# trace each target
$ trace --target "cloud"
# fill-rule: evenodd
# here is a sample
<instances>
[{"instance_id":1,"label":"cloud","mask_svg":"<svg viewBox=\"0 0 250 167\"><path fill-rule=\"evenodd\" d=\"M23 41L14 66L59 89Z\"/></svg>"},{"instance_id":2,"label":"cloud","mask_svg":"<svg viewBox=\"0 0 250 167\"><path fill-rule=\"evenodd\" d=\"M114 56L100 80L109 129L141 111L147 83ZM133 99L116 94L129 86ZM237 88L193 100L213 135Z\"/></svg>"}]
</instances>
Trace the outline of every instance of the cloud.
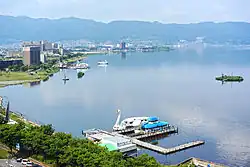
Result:
<instances>
[{"instance_id":1,"label":"cloud","mask_svg":"<svg viewBox=\"0 0 250 167\"><path fill-rule=\"evenodd\" d=\"M26 0L0 0L0 14L19 15L25 15L33 17L44 17L55 18L68 17L72 16L76 17L93 19L106 22L114 20L133 20L160 21L168 23L176 22L179 23L183 23L207 21L250 21L248 6L250 5L250 1L246 0L202 0L204 1L196 0L159 0L155 1L149 0L128 0L124 1L110 0L107 1L99 0Z\"/></svg>"}]
</instances>

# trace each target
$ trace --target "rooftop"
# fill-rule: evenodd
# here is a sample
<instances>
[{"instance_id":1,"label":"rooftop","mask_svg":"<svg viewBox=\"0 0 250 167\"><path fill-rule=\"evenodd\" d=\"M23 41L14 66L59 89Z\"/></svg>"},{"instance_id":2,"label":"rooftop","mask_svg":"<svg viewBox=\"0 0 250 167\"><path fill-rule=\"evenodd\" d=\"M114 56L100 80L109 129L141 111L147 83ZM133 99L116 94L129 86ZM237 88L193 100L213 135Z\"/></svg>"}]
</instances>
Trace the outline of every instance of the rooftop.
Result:
<instances>
[{"instance_id":1,"label":"rooftop","mask_svg":"<svg viewBox=\"0 0 250 167\"><path fill-rule=\"evenodd\" d=\"M117 145L117 147L123 147L121 146L132 144L132 142L130 138L126 138L117 133L111 133L107 132L97 129L91 129L83 132L87 135L85 136L101 142L101 143L105 143L108 144L106 143L112 144L110 143Z\"/></svg>"}]
</instances>

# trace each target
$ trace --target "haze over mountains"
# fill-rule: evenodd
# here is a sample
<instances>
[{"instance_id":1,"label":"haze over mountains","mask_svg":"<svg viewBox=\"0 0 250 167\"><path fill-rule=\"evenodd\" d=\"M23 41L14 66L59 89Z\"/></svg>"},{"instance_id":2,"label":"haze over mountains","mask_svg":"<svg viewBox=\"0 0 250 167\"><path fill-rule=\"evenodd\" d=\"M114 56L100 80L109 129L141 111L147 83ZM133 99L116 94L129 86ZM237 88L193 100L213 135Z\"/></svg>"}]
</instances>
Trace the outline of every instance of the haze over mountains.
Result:
<instances>
[{"instance_id":1,"label":"haze over mountains","mask_svg":"<svg viewBox=\"0 0 250 167\"><path fill-rule=\"evenodd\" d=\"M125 38L140 39L142 40L151 39L159 40L165 42L174 42L182 39L193 40L198 36L205 37L207 42L218 42L223 43L228 41L232 41L235 43L250 43L250 23L242 22L232 22L218 23L208 22L189 24L164 24L157 22L129 21L116 21L108 23L96 22L97 21L75 18L47 19L43 18L39 19L24 17L0 16L0 43L3 43L18 40L40 40L44 39L53 41L64 40L72 40L83 39L99 41L105 41L107 40L118 41Z\"/></svg>"}]
</instances>

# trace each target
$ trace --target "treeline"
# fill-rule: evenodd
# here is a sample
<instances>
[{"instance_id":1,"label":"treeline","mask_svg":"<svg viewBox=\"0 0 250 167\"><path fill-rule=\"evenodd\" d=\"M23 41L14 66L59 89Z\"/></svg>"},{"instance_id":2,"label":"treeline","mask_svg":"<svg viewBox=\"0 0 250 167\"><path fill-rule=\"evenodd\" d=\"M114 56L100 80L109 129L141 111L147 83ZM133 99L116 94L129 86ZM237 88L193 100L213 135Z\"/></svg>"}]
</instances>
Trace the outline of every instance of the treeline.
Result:
<instances>
[{"instance_id":1,"label":"treeline","mask_svg":"<svg viewBox=\"0 0 250 167\"><path fill-rule=\"evenodd\" d=\"M69 53L69 54L61 56L60 58L60 62L63 62L64 61L72 58L84 56L84 54L82 53Z\"/></svg>"},{"instance_id":2,"label":"treeline","mask_svg":"<svg viewBox=\"0 0 250 167\"><path fill-rule=\"evenodd\" d=\"M21 122L21 123L13 125L3 124L0 125L0 141L8 146L11 150L15 148L18 142L20 146L20 151L18 152L24 153L37 159L56 166L65 167L69 166L90 167L131 167L135 166L146 167L153 167L162 166L154 158L147 155L142 155L135 158L124 158L121 153L117 152L110 152L105 148L97 145L90 141L86 139L74 138L72 135L59 132L55 132L51 125L44 125L40 127L31 127L25 126L25 124Z\"/></svg>"},{"instance_id":3,"label":"treeline","mask_svg":"<svg viewBox=\"0 0 250 167\"><path fill-rule=\"evenodd\" d=\"M21 64L17 65L12 65L8 67L9 70L15 72L22 72L33 71L40 70L45 71L50 69L50 67L51 69L54 64L55 66L56 60L49 60L48 62L44 64L44 63L39 64L41 65L31 65L29 66Z\"/></svg>"}]
</instances>

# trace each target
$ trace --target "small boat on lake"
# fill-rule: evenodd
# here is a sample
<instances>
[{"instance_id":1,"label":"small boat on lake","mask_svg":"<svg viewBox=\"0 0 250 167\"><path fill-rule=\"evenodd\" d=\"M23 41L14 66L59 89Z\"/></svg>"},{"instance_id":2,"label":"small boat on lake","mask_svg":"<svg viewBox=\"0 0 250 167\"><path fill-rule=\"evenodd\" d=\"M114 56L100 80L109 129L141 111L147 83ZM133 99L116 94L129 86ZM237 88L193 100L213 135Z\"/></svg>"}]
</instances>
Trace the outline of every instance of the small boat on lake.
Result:
<instances>
[{"instance_id":1,"label":"small boat on lake","mask_svg":"<svg viewBox=\"0 0 250 167\"><path fill-rule=\"evenodd\" d=\"M64 78L61 80L68 81L69 79L69 77L68 79L65 75Z\"/></svg>"},{"instance_id":2,"label":"small boat on lake","mask_svg":"<svg viewBox=\"0 0 250 167\"><path fill-rule=\"evenodd\" d=\"M66 76L66 72L64 70L64 78L61 80L68 81L70 79Z\"/></svg>"},{"instance_id":3,"label":"small boat on lake","mask_svg":"<svg viewBox=\"0 0 250 167\"><path fill-rule=\"evenodd\" d=\"M101 60L96 63L99 65L108 65L108 61L106 60Z\"/></svg>"}]
</instances>

